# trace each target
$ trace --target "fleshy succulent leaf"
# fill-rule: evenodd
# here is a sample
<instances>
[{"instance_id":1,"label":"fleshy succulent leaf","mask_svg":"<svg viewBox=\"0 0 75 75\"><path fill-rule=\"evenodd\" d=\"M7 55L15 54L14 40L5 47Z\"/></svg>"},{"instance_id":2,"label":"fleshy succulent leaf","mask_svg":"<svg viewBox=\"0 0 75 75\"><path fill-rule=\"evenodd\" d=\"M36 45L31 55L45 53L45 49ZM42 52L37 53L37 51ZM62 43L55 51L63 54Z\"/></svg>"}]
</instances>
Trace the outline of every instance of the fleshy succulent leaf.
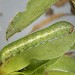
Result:
<instances>
[{"instance_id":1,"label":"fleshy succulent leaf","mask_svg":"<svg viewBox=\"0 0 75 75\"><path fill-rule=\"evenodd\" d=\"M35 20L43 14L46 10L47 9L53 4L57 1L59 0L29 0L26 8L26 11L23 12L19 12L14 18L11 22L7 29L6 34L6 38L8 39L9 38L16 33L21 31L28 26Z\"/></svg>"}]
</instances>

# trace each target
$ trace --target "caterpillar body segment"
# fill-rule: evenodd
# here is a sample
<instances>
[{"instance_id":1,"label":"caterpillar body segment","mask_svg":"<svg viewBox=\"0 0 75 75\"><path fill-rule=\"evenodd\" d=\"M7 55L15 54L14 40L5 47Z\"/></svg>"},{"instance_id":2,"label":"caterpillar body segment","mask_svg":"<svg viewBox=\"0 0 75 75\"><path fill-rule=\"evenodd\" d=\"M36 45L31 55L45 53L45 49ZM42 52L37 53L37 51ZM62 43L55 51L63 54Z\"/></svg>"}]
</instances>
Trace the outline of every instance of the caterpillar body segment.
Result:
<instances>
[{"instance_id":1,"label":"caterpillar body segment","mask_svg":"<svg viewBox=\"0 0 75 75\"><path fill-rule=\"evenodd\" d=\"M46 28L31 34L24 37L16 41L11 43L3 48L0 53L0 58L1 56L0 61L1 62L3 62L7 59L13 56L14 56L19 53L24 52L22 51L27 50L38 45L44 44L46 41L51 40L60 36L62 36L68 34L72 32L74 27L73 26L73 25L69 23L64 21L59 21L61 22L58 22Z\"/></svg>"}]
</instances>

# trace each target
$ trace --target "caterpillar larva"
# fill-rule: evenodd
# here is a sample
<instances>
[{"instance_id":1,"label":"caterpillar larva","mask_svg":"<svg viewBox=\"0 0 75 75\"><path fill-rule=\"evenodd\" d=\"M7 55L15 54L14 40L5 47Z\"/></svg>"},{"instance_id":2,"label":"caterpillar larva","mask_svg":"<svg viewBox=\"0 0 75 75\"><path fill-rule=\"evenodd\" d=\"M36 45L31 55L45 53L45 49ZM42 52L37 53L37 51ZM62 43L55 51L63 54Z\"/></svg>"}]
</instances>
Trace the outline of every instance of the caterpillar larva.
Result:
<instances>
[{"instance_id":1,"label":"caterpillar larva","mask_svg":"<svg viewBox=\"0 0 75 75\"><path fill-rule=\"evenodd\" d=\"M69 23L64 21L60 21L62 22L58 22L46 28L31 34L24 37L14 42L13 42L10 44L6 46L1 50L0 55L1 58L0 59L1 62L3 62L10 57L15 55L19 53L25 51L23 50L28 50L29 48L34 47L38 45L42 44L43 41L43 44L47 41L55 38L61 36L72 32L74 27L72 27L74 26Z\"/></svg>"}]
</instances>

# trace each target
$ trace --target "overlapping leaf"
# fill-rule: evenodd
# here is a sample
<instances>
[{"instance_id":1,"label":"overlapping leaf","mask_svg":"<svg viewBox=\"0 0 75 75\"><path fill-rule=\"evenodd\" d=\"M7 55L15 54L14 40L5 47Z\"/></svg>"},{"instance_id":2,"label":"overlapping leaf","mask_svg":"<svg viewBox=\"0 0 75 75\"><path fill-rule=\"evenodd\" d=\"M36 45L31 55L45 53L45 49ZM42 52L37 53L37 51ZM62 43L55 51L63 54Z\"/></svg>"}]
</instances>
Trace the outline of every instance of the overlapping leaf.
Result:
<instances>
[{"instance_id":1,"label":"overlapping leaf","mask_svg":"<svg viewBox=\"0 0 75 75\"><path fill-rule=\"evenodd\" d=\"M68 56L64 56L59 60L57 61L59 62L57 62L53 65L52 66L47 68L47 70L54 70L59 71L70 72L74 72L75 74L75 58Z\"/></svg>"},{"instance_id":2,"label":"overlapping leaf","mask_svg":"<svg viewBox=\"0 0 75 75\"><path fill-rule=\"evenodd\" d=\"M30 65L29 65L25 68L19 71L22 72L27 75L32 75L36 72L38 72L39 73L40 72L44 72L46 67L49 66L53 65L59 58L54 58L56 59L44 60L37 60L31 61ZM37 71L39 70L39 72Z\"/></svg>"},{"instance_id":3,"label":"overlapping leaf","mask_svg":"<svg viewBox=\"0 0 75 75\"><path fill-rule=\"evenodd\" d=\"M37 75L75 75L75 73L68 72L56 71L51 71L45 74L34 74ZM19 73L16 72L16 73L9 74L12 75L25 75L27 74Z\"/></svg>"},{"instance_id":4,"label":"overlapping leaf","mask_svg":"<svg viewBox=\"0 0 75 75\"><path fill-rule=\"evenodd\" d=\"M19 12L14 18L11 22L7 30L6 35L7 40L9 38L16 33L19 32L28 26L41 15L47 10L45 9L47 9L53 4L57 1L59 0L29 0L26 10L27 11L21 12Z\"/></svg>"},{"instance_id":5,"label":"overlapping leaf","mask_svg":"<svg viewBox=\"0 0 75 75\"><path fill-rule=\"evenodd\" d=\"M9 73L12 75L17 74L18 75L19 73L24 75L28 75L32 74L38 70L38 69L42 68L42 71L44 71L43 66L44 68L44 64L45 66L49 63L49 65L51 65L56 62L59 58L54 58L56 59L46 60L35 60L35 59L30 61L30 63L27 67L23 69L18 72ZM50 62L48 62L48 61L49 61Z\"/></svg>"},{"instance_id":6,"label":"overlapping leaf","mask_svg":"<svg viewBox=\"0 0 75 75\"><path fill-rule=\"evenodd\" d=\"M56 71L51 71L53 72L49 72L48 75L75 75L75 73L68 72Z\"/></svg>"},{"instance_id":7,"label":"overlapping leaf","mask_svg":"<svg viewBox=\"0 0 75 75\"><path fill-rule=\"evenodd\" d=\"M25 68L19 71L20 73L22 73L23 75L45 75L48 74L48 75L74 75L75 74L75 58L69 56L66 56L64 55L63 57L60 58L57 58L57 59L52 59L47 61L37 61L36 59L35 61L32 61L33 63L30 63L30 65ZM57 60L56 62L53 62L53 61ZM37 66L38 64L41 64L41 65ZM41 62L43 63L41 64ZM58 60L57 59L58 59ZM45 63L44 63L45 62ZM70 62L70 63L69 63ZM13 74L13 73L12 74Z\"/></svg>"}]
</instances>

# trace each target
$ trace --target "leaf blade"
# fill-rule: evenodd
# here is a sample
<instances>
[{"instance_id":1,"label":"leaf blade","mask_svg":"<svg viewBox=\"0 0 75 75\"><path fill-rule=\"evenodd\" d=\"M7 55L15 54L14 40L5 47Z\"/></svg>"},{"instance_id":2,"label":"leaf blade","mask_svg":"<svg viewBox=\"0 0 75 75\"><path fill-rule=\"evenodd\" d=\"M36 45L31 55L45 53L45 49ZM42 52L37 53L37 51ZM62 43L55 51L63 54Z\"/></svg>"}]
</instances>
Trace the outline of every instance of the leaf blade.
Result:
<instances>
[{"instance_id":1,"label":"leaf blade","mask_svg":"<svg viewBox=\"0 0 75 75\"><path fill-rule=\"evenodd\" d=\"M75 50L75 42L74 44L71 48L70 50Z\"/></svg>"},{"instance_id":2,"label":"leaf blade","mask_svg":"<svg viewBox=\"0 0 75 75\"><path fill-rule=\"evenodd\" d=\"M61 59L57 60L59 61L57 62L52 66L47 68L47 70L51 70L60 71L67 72L71 72L75 73L75 58L74 58L70 56L66 56L64 55ZM70 63L69 64L69 62L70 62Z\"/></svg>"},{"instance_id":3,"label":"leaf blade","mask_svg":"<svg viewBox=\"0 0 75 75\"><path fill-rule=\"evenodd\" d=\"M49 75L75 75L75 73L70 72L66 72L58 71L52 71L54 72L49 72Z\"/></svg>"},{"instance_id":4,"label":"leaf blade","mask_svg":"<svg viewBox=\"0 0 75 75\"><path fill-rule=\"evenodd\" d=\"M27 10L23 12L19 12L14 18L11 22L7 29L6 34L6 35L7 40L9 38L16 33L21 31L28 26L35 20L44 13L47 8L49 8L49 6L50 6L56 2L58 0L47 0L49 1L43 0L30 0L28 3L26 10L27 8Z\"/></svg>"},{"instance_id":5,"label":"leaf blade","mask_svg":"<svg viewBox=\"0 0 75 75\"><path fill-rule=\"evenodd\" d=\"M42 64L44 65L38 68L36 69L38 70L36 70L31 73L30 74L31 70L31 69L26 68L20 71L26 74L27 75L44 75L48 73L48 75L50 74L51 75L64 75L64 74L68 75L70 73L75 73L75 58L68 56L63 55L60 59L59 57L58 60L57 60L52 64L51 65L52 60L56 60L54 59L48 61L44 64ZM33 68L34 66L33 67L31 63L28 67L27 65L27 67ZM35 64L37 63L34 64L36 65L39 63ZM69 64L69 62L70 62L70 63ZM26 71L26 69L27 69L27 70Z\"/></svg>"}]
</instances>

